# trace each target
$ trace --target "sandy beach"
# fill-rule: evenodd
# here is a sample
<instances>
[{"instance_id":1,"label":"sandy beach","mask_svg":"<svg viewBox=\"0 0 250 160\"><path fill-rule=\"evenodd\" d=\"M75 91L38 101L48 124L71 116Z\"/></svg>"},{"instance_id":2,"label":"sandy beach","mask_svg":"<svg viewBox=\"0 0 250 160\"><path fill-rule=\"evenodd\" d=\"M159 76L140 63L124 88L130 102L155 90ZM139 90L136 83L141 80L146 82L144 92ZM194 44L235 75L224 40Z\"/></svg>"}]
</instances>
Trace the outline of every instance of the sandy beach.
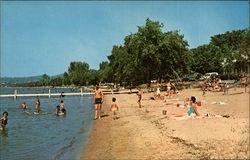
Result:
<instances>
[{"instance_id":1,"label":"sandy beach","mask_svg":"<svg viewBox=\"0 0 250 160\"><path fill-rule=\"evenodd\" d=\"M181 91L179 95L175 95L164 103L163 100L150 100L154 93L143 93L142 109L138 107L136 94L123 94L105 95L105 99L102 110L105 114L102 119L96 120L92 129L87 146L83 152L81 160L124 159L191 159L249 159L249 93L244 93L243 87L229 90L229 95L222 95L222 92L207 92L204 98L202 92L198 89L188 89ZM201 114L209 114L210 116L205 118L177 119L170 118L168 115L174 113L183 113L188 111L188 108L177 107L176 103L183 104L183 99L194 95L202 104L198 109ZM111 120L109 108L112 97L116 97L120 110L119 119L115 120ZM162 110L167 110L167 115L163 115ZM220 115L225 117L215 117L212 115Z\"/></svg>"}]
</instances>

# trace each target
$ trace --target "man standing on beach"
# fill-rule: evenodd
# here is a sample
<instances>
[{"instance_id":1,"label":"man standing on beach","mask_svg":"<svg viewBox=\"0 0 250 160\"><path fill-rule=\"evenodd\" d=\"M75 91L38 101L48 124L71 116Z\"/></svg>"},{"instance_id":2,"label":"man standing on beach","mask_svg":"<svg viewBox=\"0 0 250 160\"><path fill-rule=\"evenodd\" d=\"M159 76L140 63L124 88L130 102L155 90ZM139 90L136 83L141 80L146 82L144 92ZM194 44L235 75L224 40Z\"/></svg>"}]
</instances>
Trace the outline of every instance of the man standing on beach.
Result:
<instances>
[{"instance_id":1,"label":"man standing on beach","mask_svg":"<svg viewBox=\"0 0 250 160\"><path fill-rule=\"evenodd\" d=\"M96 120L98 117L100 120L101 116L101 106L103 102L103 93L101 89L100 90L98 83L95 88L95 95L94 100L95 100L94 104L95 102L95 116L94 120Z\"/></svg>"}]
</instances>

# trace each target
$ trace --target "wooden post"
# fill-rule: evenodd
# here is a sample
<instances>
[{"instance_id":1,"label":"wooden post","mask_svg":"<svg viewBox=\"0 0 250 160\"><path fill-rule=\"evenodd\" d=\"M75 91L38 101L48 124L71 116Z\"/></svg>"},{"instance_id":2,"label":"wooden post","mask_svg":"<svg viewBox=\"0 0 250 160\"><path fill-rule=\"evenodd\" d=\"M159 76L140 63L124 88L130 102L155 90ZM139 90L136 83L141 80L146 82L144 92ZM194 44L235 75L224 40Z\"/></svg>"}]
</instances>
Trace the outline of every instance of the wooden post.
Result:
<instances>
[{"instance_id":1,"label":"wooden post","mask_svg":"<svg viewBox=\"0 0 250 160\"><path fill-rule=\"evenodd\" d=\"M14 90L14 99L18 98L17 97L17 90Z\"/></svg>"},{"instance_id":2,"label":"wooden post","mask_svg":"<svg viewBox=\"0 0 250 160\"><path fill-rule=\"evenodd\" d=\"M49 89L49 99L51 96L51 89Z\"/></svg>"},{"instance_id":3,"label":"wooden post","mask_svg":"<svg viewBox=\"0 0 250 160\"><path fill-rule=\"evenodd\" d=\"M81 89L81 96L83 96L83 91L81 87L80 91Z\"/></svg>"}]
</instances>

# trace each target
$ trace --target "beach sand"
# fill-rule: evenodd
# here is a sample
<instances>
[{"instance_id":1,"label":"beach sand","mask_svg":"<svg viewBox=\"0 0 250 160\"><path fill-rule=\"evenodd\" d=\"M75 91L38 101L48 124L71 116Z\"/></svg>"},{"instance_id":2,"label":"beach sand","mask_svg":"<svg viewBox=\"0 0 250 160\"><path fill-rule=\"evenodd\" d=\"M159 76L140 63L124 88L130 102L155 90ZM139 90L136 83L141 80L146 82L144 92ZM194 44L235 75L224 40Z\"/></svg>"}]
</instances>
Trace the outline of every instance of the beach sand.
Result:
<instances>
[{"instance_id":1,"label":"beach sand","mask_svg":"<svg viewBox=\"0 0 250 160\"><path fill-rule=\"evenodd\" d=\"M136 159L249 159L249 93L244 93L244 88L238 88L229 90L229 95L222 95L222 92L207 92L205 97L202 97L202 92L198 89L189 89L181 91L179 95L176 95L167 101L170 105L163 104L163 100L149 100L153 93L143 93L142 108L138 108L136 94L123 94L105 95L105 101L102 109L105 114L111 114L109 110L112 97L116 97L120 110L120 118L116 120L111 120L111 116L105 116L101 119L95 121L87 146L83 152L81 160L122 159L127 159L131 160ZM184 120L178 120L167 117L161 113L163 110L167 110L167 115L174 113L182 113L187 112L188 108L177 107L176 103L183 103L184 98L194 96L203 104L198 109L200 113L205 114L227 115L229 118L219 117L212 117L199 119L195 118ZM223 102L226 104L211 104L214 102Z\"/></svg>"}]
</instances>

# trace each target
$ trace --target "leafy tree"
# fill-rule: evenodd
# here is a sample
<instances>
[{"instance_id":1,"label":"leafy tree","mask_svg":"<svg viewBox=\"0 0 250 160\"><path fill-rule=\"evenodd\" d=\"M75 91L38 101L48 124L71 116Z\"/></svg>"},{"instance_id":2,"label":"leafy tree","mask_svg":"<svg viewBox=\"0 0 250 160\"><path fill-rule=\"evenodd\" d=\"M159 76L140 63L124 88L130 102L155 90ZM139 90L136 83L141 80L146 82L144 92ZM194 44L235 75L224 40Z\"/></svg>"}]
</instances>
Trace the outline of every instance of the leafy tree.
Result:
<instances>
[{"instance_id":1,"label":"leafy tree","mask_svg":"<svg viewBox=\"0 0 250 160\"><path fill-rule=\"evenodd\" d=\"M70 85L71 83L70 77L68 73L66 72L64 72L63 77L63 84L66 85Z\"/></svg>"},{"instance_id":2,"label":"leafy tree","mask_svg":"<svg viewBox=\"0 0 250 160\"><path fill-rule=\"evenodd\" d=\"M79 86L86 85L89 78L88 76L89 76L88 72L89 68L89 65L87 63L83 62L72 62L71 61L70 66L68 70L69 75L71 79L71 82L75 85Z\"/></svg>"},{"instance_id":3,"label":"leafy tree","mask_svg":"<svg viewBox=\"0 0 250 160\"><path fill-rule=\"evenodd\" d=\"M99 83L100 79L99 75L99 71L98 70L90 69L88 72L88 84L90 84L94 85Z\"/></svg>"},{"instance_id":4,"label":"leafy tree","mask_svg":"<svg viewBox=\"0 0 250 160\"><path fill-rule=\"evenodd\" d=\"M221 64L222 58L221 51L219 47L212 45L203 45L193 49L192 48L193 56L193 57L191 65L192 70L197 72L200 73L204 74L208 72L215 72L213 71L221 72L222 70L222 62Z\"/></svg>"},{"instance_id":5,"label":"leafy tree","mask_svg":"<svg viewBox=\"0 0 250 160\"><path fill-rule=\"evenodd\" d=\"M178 31L173 31L164 33L162 30L163 24L159 22L155 22L147 18L145 26L139 26L137 32L129 35L125 37L124 42L124 46L113 46L112 52L110 56L108 56L110 63L109 65L113 74L113 80L120 83L125 82L141 83L146 82L150 83L151 79L158 79L175 76L174 72L175 73L180 74L186 74L189 70L189 61L190 53L187 48L188 44L184 39L184 35L179 35Z\"/></svg>"},{"instance_id":6,"label":"leafy tree","mask_svg":"<svg viewBox=\"0 0 250 160\"><path fill-rule=\"evenodd\" d=\"M49 84L50 78L47 74L43 74L42 77L42 85L47 86Z\"/></svg>"},{"instance_id":7,"label":"leafy tree","mask_svg":"<svg viewBox=\"0 0 250 160\"><path fill-rule=\"evenodd\" d=\"M50 85L54 86L52 87L58 86L62 86L63 82L63 78L61 77L57 77L50 80Z\"/></svg>"}]
</instances>

